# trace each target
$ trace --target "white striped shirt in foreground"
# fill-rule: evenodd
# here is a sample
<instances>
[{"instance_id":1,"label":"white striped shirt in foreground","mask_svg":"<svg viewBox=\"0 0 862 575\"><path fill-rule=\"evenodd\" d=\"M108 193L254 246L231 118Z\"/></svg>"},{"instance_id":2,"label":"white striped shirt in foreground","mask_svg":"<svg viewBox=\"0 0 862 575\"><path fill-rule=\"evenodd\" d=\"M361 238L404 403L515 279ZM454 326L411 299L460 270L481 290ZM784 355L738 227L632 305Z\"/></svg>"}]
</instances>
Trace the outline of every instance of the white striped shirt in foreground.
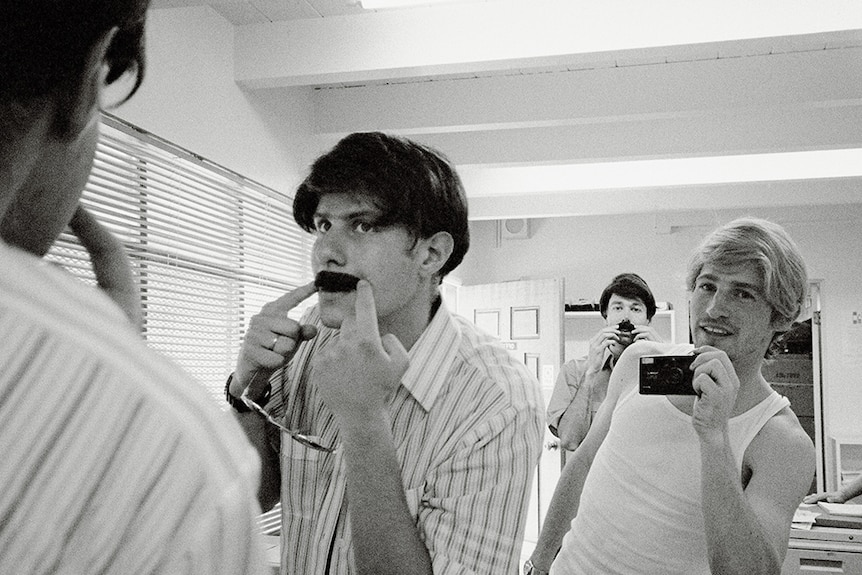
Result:
<instances>
[{"instance_id":1,"label":"white striped shirt in foreground","mask_svg":"<svg viewBox=\"0 0 862 575\"><path fill-rule=\"evenodd\" d=\"M0 574L211 574L242 575L262 572L262 556L256 529L257 504L254 495L259 474L258 460L232 415L222 411L197 383L166 359L148 349L116 307L102 293L29 255L0 244L0 452Z\"/></svg>"},{"instance_id":2,"label":"white striped shirt in foreground","mask_svg":"<svg viewBox=\"0 0 862 575\"><path fill-rule=\"evenodd\" d=\"M495 575L517 571L533 473L540 454L543 429L543 403L537 379L492 337L482 334L464 318L453 315L442 305L410 352L410 365L393 400L390 412L406 497L437 574L473 573ZM350 574L355 572L349 515L345 497L345 467L342 450L328 453L313 450L285 437L282 441L282 575ZM326 445L338 441L334 418L307 383L313 354L334 332L320 325L316 308L302 321L319 324L320 332L315 339L302 345L289 368L290 389L282 391L278 372L272 379L274 389L269 408L280 414L288 404L286 423L289 427L308 429Z\"/></svg>"}]
</instances>

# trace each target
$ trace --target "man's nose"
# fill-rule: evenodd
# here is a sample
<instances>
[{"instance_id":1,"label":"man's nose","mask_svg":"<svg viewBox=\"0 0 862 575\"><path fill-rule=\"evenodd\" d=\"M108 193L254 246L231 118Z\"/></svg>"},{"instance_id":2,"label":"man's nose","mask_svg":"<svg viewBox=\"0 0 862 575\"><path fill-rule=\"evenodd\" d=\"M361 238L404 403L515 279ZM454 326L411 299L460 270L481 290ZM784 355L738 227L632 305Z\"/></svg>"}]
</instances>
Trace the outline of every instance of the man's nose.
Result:
<instances>
[{"instance_id":1,"label":"man's nose","mask_svg":"<svg viewBox=\"0 0 862 575\"><path fill-rule=\"evenodd\" d=\"M706 312L712 317L722 317L727 315L727 309L728 295L721 290L716 290L712 295L711 299L710 299L706 308Z\"/></svg>"},{"instance_id":2,"label":"man's nose","mask_svg":"<svg viewBox=\"0 0 862 575\"><path fill-rule=\"evenodd\" d=\"M323 267L334 265L340 266L345 264L345 252L344 240L337 231L330 230L325 233L318 235L316 239L312 250L316 261Z\"/></svg>"}]
</instances>

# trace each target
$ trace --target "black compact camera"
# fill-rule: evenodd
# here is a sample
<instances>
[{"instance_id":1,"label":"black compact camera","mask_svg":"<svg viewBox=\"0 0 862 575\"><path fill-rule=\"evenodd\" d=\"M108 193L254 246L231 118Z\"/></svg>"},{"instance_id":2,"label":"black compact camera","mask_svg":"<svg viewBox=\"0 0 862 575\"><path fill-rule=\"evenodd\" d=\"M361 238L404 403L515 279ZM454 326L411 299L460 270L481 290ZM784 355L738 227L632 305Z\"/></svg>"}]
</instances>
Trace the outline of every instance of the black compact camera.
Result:
<instances>
[{"instance_id":1,"label":"black compact camera","mask_svg":"<svg viewBox=\"0 0 862 575\"><path fill-rule=\"evenodd\" d=\"M619 323L617 327L620 333L619 337L619 341L621 345L626 346L630 345L633 341L634 336L632 332L636 328L629 320L625 319Z\"/></svg>"},{"instance_id":2,"label":"black compact camera","mask_svg":"<svg viewBox=\"0 0 862 575\"><path fill-rule=\"evenodd\" d=\"M697 395L692 386L693 372L690 367L695 357L694 355L661 355L657 356L640 356L639 390L640 394L649 395Z\"/></svg>"}]
</instances>

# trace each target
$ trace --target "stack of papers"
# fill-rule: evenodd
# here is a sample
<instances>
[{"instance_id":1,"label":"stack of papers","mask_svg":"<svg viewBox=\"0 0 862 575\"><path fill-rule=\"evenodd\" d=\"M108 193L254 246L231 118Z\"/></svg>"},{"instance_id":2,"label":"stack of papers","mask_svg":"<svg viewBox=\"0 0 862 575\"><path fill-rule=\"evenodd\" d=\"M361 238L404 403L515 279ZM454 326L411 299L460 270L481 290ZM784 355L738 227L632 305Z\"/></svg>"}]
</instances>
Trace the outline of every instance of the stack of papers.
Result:
<instances>
[{"instance_id":1,"label":"stack of papers","mask_svg":"<svg viewBox=\"0 0 862 575\"><path fill-rule=\"evenodd\" d=\"M836 515L856 517L862 517L862 504L833 503L821 502L816 503L824 512L832 515Z\"/></svg>"},{"instance_id":2,"label":"stack of papers","mask_svg":"<svg viewBox=\"0 0 862 575\"><path fill-rule=\"evenodd\" d=\"M817 516L821 514L821 511L814 505L801 505L796 511L793 518L791 527L794 529L798 529L811 530Z\"/></svg>"},{"instance_id":3,"label":"stack of papers","mask_svg":"<svg viewBox=\"0 0 862 575\"><path fill-rule=\"evenodd\" d=\"M818 515L815 519L814 526L833 527L851 529L862 529L862 505L852 504L838 504L834 503L818 502L818 506L823 512Z\"/></svg>"}]
</instances>

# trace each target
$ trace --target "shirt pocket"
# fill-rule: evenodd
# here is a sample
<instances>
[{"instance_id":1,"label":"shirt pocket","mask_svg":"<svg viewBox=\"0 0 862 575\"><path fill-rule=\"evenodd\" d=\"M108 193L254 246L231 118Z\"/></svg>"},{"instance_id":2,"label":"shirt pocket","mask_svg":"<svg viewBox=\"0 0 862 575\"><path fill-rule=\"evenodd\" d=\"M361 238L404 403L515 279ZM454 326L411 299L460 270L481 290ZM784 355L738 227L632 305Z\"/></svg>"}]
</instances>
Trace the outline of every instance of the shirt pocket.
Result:
<instances>
[{"instance_id":1,"label":"shirt pocket","mask_svg":"<svg viewBox=\"0 0 862 575\"><path fill-rule=\"evenodd\" d=\"M334 454L311 448L294 440L286 433L282 432L280 460L281 468L281 494L283 513L309 520L316 519L324 496L333 478Z\"/></svg>"}]
</instances>

